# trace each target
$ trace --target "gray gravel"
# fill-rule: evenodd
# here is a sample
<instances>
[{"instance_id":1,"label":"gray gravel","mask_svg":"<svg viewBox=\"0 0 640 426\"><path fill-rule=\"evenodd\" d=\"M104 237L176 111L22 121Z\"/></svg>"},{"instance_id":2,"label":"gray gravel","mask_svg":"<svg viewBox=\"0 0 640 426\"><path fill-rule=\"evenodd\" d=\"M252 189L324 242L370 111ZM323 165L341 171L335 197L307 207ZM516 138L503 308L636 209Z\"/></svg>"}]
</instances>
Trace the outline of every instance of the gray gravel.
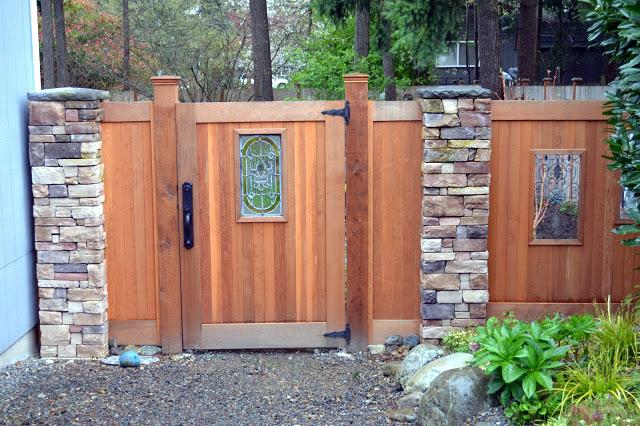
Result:
<instances>
[{"instance_id":1,"label":"gray gravel","mask_svg":"<svg viewBox=\"0 0 640 426\"><path fill-rule=\"evenodd\" d=\"M388 424L384 411L394 406L399 395L393 388L390 379L381 374L382 363L371 357L359 354L352 360L327 352L307 353L209 352L178 360L162 357L160 362L137 369L127 369L102 365L96 361L55 361L30 360L0 371L0 424L170 424L261 425L332 424L381 425Z\"/></svg>"}]
</instances>

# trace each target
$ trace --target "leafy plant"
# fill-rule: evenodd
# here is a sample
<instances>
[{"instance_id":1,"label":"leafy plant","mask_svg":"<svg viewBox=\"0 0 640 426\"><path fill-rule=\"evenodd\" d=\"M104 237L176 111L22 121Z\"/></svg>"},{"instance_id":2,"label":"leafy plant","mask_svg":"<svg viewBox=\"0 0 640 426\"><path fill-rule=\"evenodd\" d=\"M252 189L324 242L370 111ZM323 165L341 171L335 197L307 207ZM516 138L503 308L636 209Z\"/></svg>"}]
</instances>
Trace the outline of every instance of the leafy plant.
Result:
<instances>
[{"instance_id":1,"label":"leafy plant","mask_svg":"<svg viewBox=\"0 0 640 426\"><path fill-rule=\"evenodd\" d=\"M452 352L460 352L473 353L472 346L475 342L476 332L472 327L468 329L455 329L443 337L442 341L446 349Z\"/></svg>"},{"instance_id":2,"label":"leafy plant","mask_svg":"<svg viewBox=\"0 0 640 426\"><path fill-rule=\"evenodd\" d=\"M640 344L636 330L637 323L634 310L631 305L623 303L616 312L612 312L611 302L608 300L606 309L597 309L599 325L598 330L594 335L594 342L599 352L606 352L613 360L616 355L624 365L634 364L640 355Z\"/></svg>"},{"instance_id":3,"label":"leafy plant","mask_svg":"<svg viewBox=\"0 0 640 426\"><path fill-rule=\"evenodd\" d=\"M561 408L581 403L582 401L607 396L638 407L640 410L640 401L636 395L640 385L640 373L636 372L639 352L638 336L635 329L636 319L633 308L628 304L623 304L617 312L613 312L609 300L605 309L596 309L598 329L592 334L590 341L585 344L585 354L584 359L576 359L558 374L558 386L553 392L561 397Z\"/></svg>"},{"instance_id":4,"label":"leafy plant","mask_svg":"<svg viewBox=\"0 0 640 426\"><path fill-rule=\"evenodd\" d=\"M505 409L505 415L513 422L517 424L532 424L548 418L556 412L559 404L559 398L555 397L546 397L542 398L537 395L531 398L525 398L521 401L512 401Z\"/></svg>"},{"instance_id":5,"label":"leafy plant","mask_svg":"<svg viewBox=\"0 0 640 426\"><path fill-rule=\"evenodd\" d=\"M570 349L570 345L559 345L557 339L558 334L561 328L560 321L548 321L541 323L537 321L526 323L512 319L501 321L495 318L490 318L485 327L478 327L477 331L478 335L477 340L480 346L474 357L474 364L484 368L487 374L491 375L491 380L489 384L489 394L499 394L500 401L505 406L512 400L522 402L526 398L531 399L539 389L549 390L553 388L553 373L564 364L562 360Z\"/></svg>"},{"instance_id":6,"label":"leafy plant","mask_svg":"<svg viewBox=\"0 0 640 426\"><path fill-rule=\"evenodd\" d=\"M637 0L581 0L591 6L584 16L591 24L589 28L589 42L601 45L613 63L619 64L617 78L612 84L612 90L608 95L608 114L612 133L607 141L611 154L608 158L611 162L608 167L613 170L620 170L620 184L632 193L635 198L640 197L640 8ZM640 212L637 206L632 206L627 211L634 224L620 226L614 231L618 234L625 235L640 233ZM633 236L623 241L625 245L640 246L640 237Z\"/></svg>"},{"instance_id":7,"label":"leafy plant","mask_svg":"<svg viewBox=\"0 0 640 426\"><path fill-rule=\"evenodd\" d=\"M598 397L600 398L588 399L570 407L567 414L551 420L545 426L585 426L589 425L608 426L616 426L640 424L640 411L636 408L618 400L608 397Z\"/></svg>"}]
</instances>

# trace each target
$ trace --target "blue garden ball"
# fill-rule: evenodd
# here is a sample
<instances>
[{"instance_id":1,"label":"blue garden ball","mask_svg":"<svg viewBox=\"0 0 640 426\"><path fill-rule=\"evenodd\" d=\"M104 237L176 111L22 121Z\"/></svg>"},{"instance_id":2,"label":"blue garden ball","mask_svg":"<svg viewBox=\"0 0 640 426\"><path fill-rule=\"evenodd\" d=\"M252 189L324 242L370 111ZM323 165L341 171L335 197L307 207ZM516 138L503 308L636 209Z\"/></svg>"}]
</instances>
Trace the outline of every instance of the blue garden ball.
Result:
<instances>
[{"instance_id":1,"label":"blue garden ball","mask_svg":"<svg viewBox=\"0 0 640 426\"><path fill-rule=\"evenodd\" d=\"M133 351L124 351L119 357L119 365L122 367L140 367L140 358L139 354Z\"/></svg>"}]
</instances>

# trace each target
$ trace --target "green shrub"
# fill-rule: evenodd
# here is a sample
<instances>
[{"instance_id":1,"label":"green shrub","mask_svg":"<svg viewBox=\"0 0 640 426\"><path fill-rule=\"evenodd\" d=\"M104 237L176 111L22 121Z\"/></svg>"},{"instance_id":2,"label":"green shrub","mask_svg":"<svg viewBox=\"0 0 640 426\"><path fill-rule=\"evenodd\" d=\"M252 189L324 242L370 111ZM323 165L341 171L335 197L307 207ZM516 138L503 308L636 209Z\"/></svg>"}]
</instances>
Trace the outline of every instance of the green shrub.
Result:
<instances>
[{"instance_id":1,"label":"green shrub","mask_svg":"<svg viewBox=\"0 0 640 426\"><path fill-rule=\"evenodd\" d=\"M585 400L569 408L567 414L551 420L545 426L585 426L589 425L608 426L615 426L635 425L640 424L640 411L633 406L629 406L618 400L605 397Z\"/></svg>"},{"instance_id":2,"label":"green shrub","mask_svg":"<svg viewBox=\"0 0 640 426\"><path fill-rule=\"evenodd\" d=\"M638 375L627 365L619 351L602 350L598 345L592 345L588 352L588 359L585 363L575 362L563 369L557 376L558 385L554 390L561 398L560 408L562 412L566 406L578 404L584 400L607 396L619 400L627 404L635 405L640 409L640 402L635 395L640 382Z\"/></svg>"},{"instance_id":3,"label":"green shrub","mask_svg":"<svg viewBox=\"0 0 640 426\"><path fill-rule=\"evenodd\" d=\"M467 329L455 329L443 337L442 342L446 349L451 352L460 352L473 353L472 346L475 342L476 332L474 328Z\"/></svg>"},{"instance_id":4,"label":"green shrub","mask_svg":"<svg viewBox=\"0 0 640 426\"><path fill-rule=\"evenodd\" d=\"M608 300L606 309L597 309L596 311L598 318L598 329L594 336L594 343L600 351L608 352L611 358L617 357L624 364L635 363L640 354L640 347L636 330L637 323L633 306L629 304L622 304L617 312L613 313L611 307L611 302Z\"/></svg>"},{"instance_id":5,"label":"green shrub","mask_svg":"<svg viewBox=\"0 0 640 426\"><path fill-rule=\"evenodd\" d=\"M537 394L530 398L524 398L521 402L513 401L505 408L505 414L514 424L531 424L538 423L542 420L546 419L553 415L558 410L559 402L559 398L552 396L548 396L546 392L542 395Z\"/></svg>"},{"instance_id":6,"label":"green shrub","mask_svg":"<svg viewBox=\"0 0 640 426\"><path fill-rule=\"evenodd\" d=\"M581 345L584 349L584 357L575 359L558 373L557 379L558 385L553 392L561 398L561 410L565 407L581 403L582 401L605 397L618 400L627 405L634 405L640 409L640 401L636 395L640 386L640 373L636 372L639 353L638 337L635 330L636 320L633 307L628 304L623 305L617 312L613 313L609 301L606 309L596 309L598 327L588 343Z\"/></svg>"},{"instance_id":7,"label":"green shrub","mask_svg":"<svg viewBox=\"0 0 640 426\"><path fill-rule=\"evenodd\" d=\"M491 377L488 390L490 394L498 394L501 404L506 407L511 400L522 402L524 398L531 399L539 389L553 389L553 373L564 364L562 360L570 349L570 345L558 345L558 338L562 320L558 318L526 323L510 318L500 321L495 318L490 318L485 327L477 327L477 341L480 347L474 356L474 364L483 368Z\"/></svg>"}]
</instances>

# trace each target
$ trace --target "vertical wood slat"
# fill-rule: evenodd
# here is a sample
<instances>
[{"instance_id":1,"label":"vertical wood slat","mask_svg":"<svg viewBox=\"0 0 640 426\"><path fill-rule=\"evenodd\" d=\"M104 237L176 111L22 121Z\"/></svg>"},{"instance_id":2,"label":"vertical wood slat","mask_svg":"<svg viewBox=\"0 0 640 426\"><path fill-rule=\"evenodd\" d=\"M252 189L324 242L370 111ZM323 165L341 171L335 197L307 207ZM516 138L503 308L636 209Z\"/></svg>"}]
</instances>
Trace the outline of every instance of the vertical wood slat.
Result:
<instances>
[{"instance_id":1,"label":"vertical wood slat","mask_svg":"<svg viewBox=\"0 0 640 426\"><path fill-rule=\"evenodd\" d=\"M368 212L368 144L369 140L368 133L369 116L368 111L368 76L361 74L349 74L344 77L345 85L345 98L351 105L351 118L346 130L346 162L347 166L346 183L347 187L346 206L347 217L346 222L347 264L347 306L348 320L350 324L352 337L350 349L355 350L365 350L368 343L370 322L369 304L370 302L368 241L369 237Z\"/></svg>"},{"instance_id":2,"label":"vertical wood slat","mask_svg":"<svg viewBox=\"0 0 640 426\"><path fill-rule=\"evenodd\" d=\"M153 118L152 124L155 153L155 168L158 218L157 219L157 252L160 299L160 334L163 352L168 353L177 353L182 351L182 323L180 277L180 262L179 255L180 245L178 227L180 223L178 209L176 105L179 101L178 96L178 87L179 77L164 76L151 78L154 89Z\"/></svg>"},{"instance_id":3,"label":"vertical wood slat","mask_svg":"<svg viewBox=\"0 0 640 426\"><path fill-rule=\"evenodd\" d=\"M628 292L627 283L631 281L634 273L632 264L638 253L638 249L624 248L610 231L614 227L620 200L620 190L614 174L606 169L605 120L594 121L591 103L583 120L574 112L581 109L581 102L572 102L573 115L568 119L537 116L529 112L527 103L509 104L509 116L500 112L501 102L492 104L499 110L493 121L492 156L491 169L492 176L489 243L490 303L552 303L559 304L603 302L610 293L613 301L618 303ZM531 174L533 157L531 149L585 149L581 171L585 176L580 190L581 204L582 246L529 245L532 208L533 178Z\"/></svg>"},{"instance_id":4,"label":"vertical wood slat","mask_svg":"<svg viewBox=\"0 0 640 426\"><path fill-rule=\"evenodd\" d=\"M343 286L332 292L331 288L340 284L343 271L340 251L329 253L327 239L336 229L333 223L340 224L344 215L344 205L333 204L331 227L325 226L330 197L341 197L344 204L344 170L340 173L332 172L328 162L333 161L337 171L343 164L344 147L337 147L345 139L339 134L341 127L321 122L256 122L250 123L204 123L196 125L193 160L189 155L179 160L181 170L194 174L194 198L196 214L196 246L186 252L186 256L193 254L212 266L207 271L203 265L199 274L201 301L184 302L185 310L192 302L202 306L200 322L205 324L281 322L314 322L327 320L330 300L337 305L334 311L344 312ZM238 178L234 148L235 129L257 129L262 128L286 128L283 142L285 169L285 211L288 222L237 222L234 209L237 201L234 180ZM178 106L178 122L189 113L182 104ZM188 278L189 268L183 267L183 287ZM343 242L333 245L343 249ZM335 294L342 298L336 302ZM339 319L344 324L344 314ZM186 311L182 317L189 318Z\"/></svg>"},{"instance_id":5,"label":"vertical wood slat","mask_svg":"<svg viewBox=\"0 0 640 426\"><path fill-rule=\"evenodd\" d=\"M369 182L370 242L370 280L372 288L372 313L371 320L419 320L420 284L419 268L420 256L419 238L421 219L421 201L420 162L422 150L421 131L422 126L421 121L375 121L370 128L370 178ZM377 107L375 102L369 102L374 111Z\"/></svg>"},{"instance_id":6,"label":"vertical wood slat","mask_svg":"<svg viewBox=\"0 0 640 426\"><path fill-rule=\"evenodd\" d=\"M153 158L150 122L104 122L102 126L103 132L103 152L105 168L105 229L109 236L109 245L106 251L109 282L109 316L111 320L150 320L157 319L157 287L155 253L155 232Z\"/></svg>"}]
</instances>

